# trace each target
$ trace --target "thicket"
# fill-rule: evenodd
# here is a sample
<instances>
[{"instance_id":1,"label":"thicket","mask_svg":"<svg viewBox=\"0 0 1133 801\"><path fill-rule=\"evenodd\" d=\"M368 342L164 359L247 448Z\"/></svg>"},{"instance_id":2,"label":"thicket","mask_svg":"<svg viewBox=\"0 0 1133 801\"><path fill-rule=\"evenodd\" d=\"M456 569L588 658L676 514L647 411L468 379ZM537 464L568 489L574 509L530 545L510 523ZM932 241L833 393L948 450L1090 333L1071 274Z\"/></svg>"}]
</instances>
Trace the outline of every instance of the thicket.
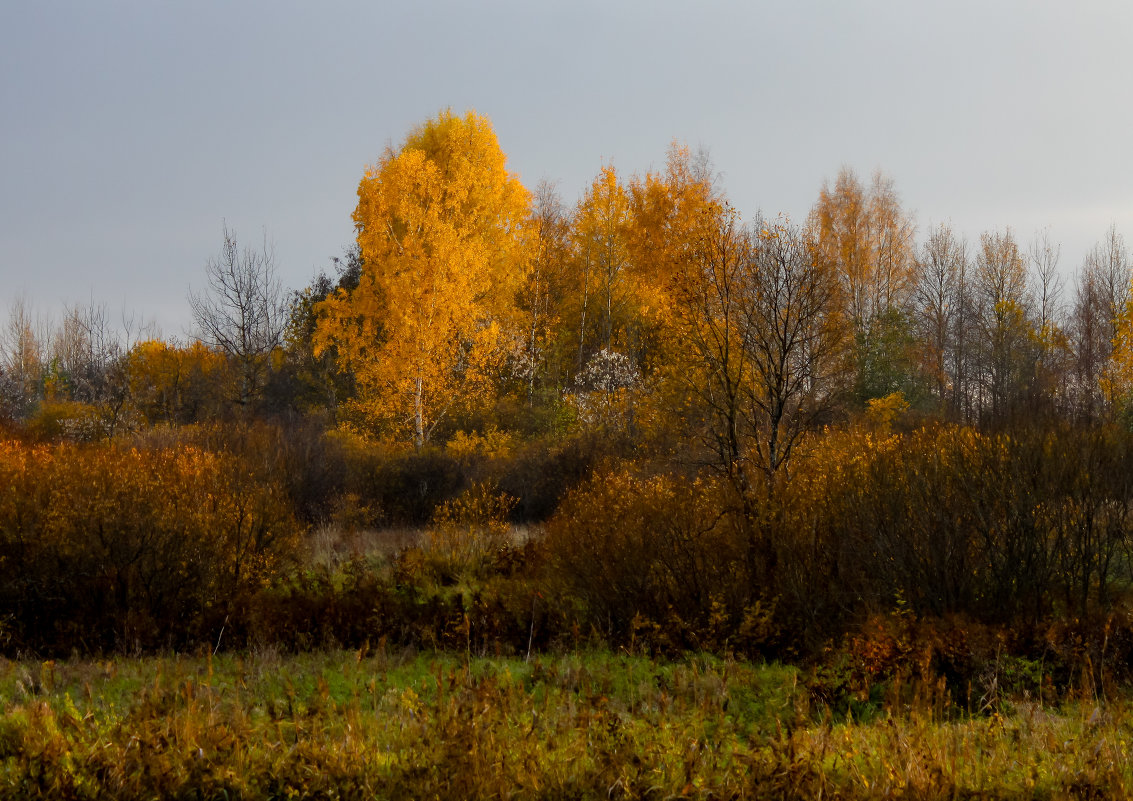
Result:
<instances>
[{"instance_id":1,"label":"thicket","mask_svg":"<svg viewBox=\"0 0 1133 801\"><path fill-rule=\"evenodd\" d=\"M54 652L146 649L187 645L213 633L236 604L294 565L301 532L280 486L253 476L242 462L231 455L184 446L175 449L101 445L29 445L10 440L0 444L0 615L0 631L6 651L28 649Z\"/></svg>"},{"instance_id":2,"label":"thicket","mask_svg":"<svg viewBox=\"0 0 1133 801\"><path fill-rule=\"evenodd\" d=\"M849 428L812 438L799 453L788 482L758 489L746 505L728 481L637 475L630 469L597 476L570 494L548 524L545 541L551 582L584 620L615 642L670 652L699 648L842 663L847 672L835 682L845 688L906 670L949 676L956 691L969 691L972 681L1005 653L1039 663L1064 686L1089 671L1091 683L1128 679L1133 650L1133 625L1127 605L1133 566L1133 437L1118 428L1027 430L986 434L967 427L936 424L896 434Z\"/></svg>"},{"instance_id":3,"label":"thicket","mask_svg":"<svg viewBox=\"0 0 1133 801\"><path fill-rule=\"evenodd\" d=\"M47 655L184 648L413 646L486 654L527 654L547 649L605 645L664 655L700 651L814 662L816 696L841 707L886 682L943 677L952 695L994 696L1010 683L1005 674L1026 676L1037 691L1129 681L1133 645L1128 599L1133 561L1133 436L1120 428L1024 428L996 433L933 423L894 433L861 424L806 438L780 483L739 488L728 475L609 455L610 442L574 443L544 453L539 465L565 465L562 472L505 485L508 476L530 476L532 452L433 451L397 454L334 434L261 425L186 427L102 444L5 442L0 453L0 614L3 652ZM359 546L326 563L313 557L316 526L343 535L394 522L420 522L420 533L405 547L379 554ZM553 484L554 511L541 523L523 512L525 486L536 498ZM529 522L519 537L515 521Z\"/></svg>"},{"instance_id":4,"label":"thicket","mask_svg":"<svg viewBox=\"0 0 1133 801\"><path fill-rule=\"evenodd\" d=\"M548 515L569 486L609 452L609 442L574 438L542 450L529 445L505 457L476 450L395 451L304 425L214 423L147 430L109 442L43 441L37 430L0 443L0 650L10 655L152 651L157 649L275 644L295 649L384 640L420 645L514 651L544 645L567 626L542 624L552 612L548 601L538 602L542 546L514 541L511 525ZM321 565L311 555L316 529L344 535L388 525L427 531L419 546L383 558L348 549L341 564Z\"/></svg>"}]
</instances>

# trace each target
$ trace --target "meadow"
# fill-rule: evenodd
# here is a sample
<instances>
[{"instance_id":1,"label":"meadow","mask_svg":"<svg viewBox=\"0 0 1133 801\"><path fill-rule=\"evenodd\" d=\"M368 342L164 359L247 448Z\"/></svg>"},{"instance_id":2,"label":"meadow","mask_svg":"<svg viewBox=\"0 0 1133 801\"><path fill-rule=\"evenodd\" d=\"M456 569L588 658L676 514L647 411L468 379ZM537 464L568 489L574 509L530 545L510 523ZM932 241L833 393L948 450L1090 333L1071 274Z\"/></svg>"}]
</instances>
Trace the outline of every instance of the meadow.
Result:
<instances>
[{"instance_id":1,"label":"meadow","mask_svg":"<svg viewBox=\"0 0 1133 801\"><path fill-rule=\"evenodd\" d=\"M799 668L700 655L669 660L606 650L507 658L383 648L286 654L267 648L249 652L0 663L0 797L65 799L488 798L1123 798L1133 787L1128 751L1133 735L1133 712L1127 698L1071 693L1056 704L1022 694L989 710L958 708L940 682L892 681L877 688L876 698L839 712L814 693L814 678Z\"/></svg>"}]
</instances>

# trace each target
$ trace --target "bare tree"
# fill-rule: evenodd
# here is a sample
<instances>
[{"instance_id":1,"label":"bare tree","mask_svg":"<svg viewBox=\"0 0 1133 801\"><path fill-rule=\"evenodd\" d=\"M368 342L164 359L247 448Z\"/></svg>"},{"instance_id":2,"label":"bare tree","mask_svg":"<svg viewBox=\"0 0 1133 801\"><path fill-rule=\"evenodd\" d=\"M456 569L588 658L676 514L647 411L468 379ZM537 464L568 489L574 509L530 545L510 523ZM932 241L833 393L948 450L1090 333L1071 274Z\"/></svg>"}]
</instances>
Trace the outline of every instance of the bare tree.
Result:
<instances>
[{"instance_id":1,"label":"bare tree","mask_svg":"<svg viewBox=\"0 0 1133 801\"><path fill-rule=\"evenodd\" d=\"M204 342L223 351L234 363L239 375L240 385L238 403L244 408L261 391L273 351L281 345L287 321L286 299L275 269L275 255L265 236L261 250L239 247L235 232L223 227L223 245L219 255L209 259L206 265L207 289L202 293L189 292L189 301L200 338Z\"/></svg>"},{"instance_id":2,"label":"bare tree","mask_svg":"<svg viewBox=\"0 0 1133 801\"><path fill-rule=\"evenodd\" d=\"M800 436L820 422L833 406L841 387L849 335L840 306L837 275L817 254L808 232L783 221L774 224L757 219L750 234L751 252L741 274L743 344L752 365L745 406L750 429L755 433L753 447L755 462L771 485L781 468L785 467Z\"/></svg>"},{"instance_id":3,"label":"bare tree","mask_svg":"<svg viewBox=\"0 0 1133 801\"><path fill-rule=\"evenodd\" d=\"M981 397L980 418L982 422L1002 422L1031 388L1038 355L1034 346L1034 317L1027 277L1026 262L1010 229L1004 232L984 232L981 236L975 259L973 285L978 339L976 350L978 385Z\"/></svg>"},{"instance_id":4,"label":"bare tree","mask_svg":"<svg viewBox=\"0 0 1133 801\"><path fill-rule=\"evenodd\" d=\"M1096 245L1086 257L1078 276L1071 327L1071 338L1075 361L1075 382L1080 415L1092 419L1107 412L1100 388L1100 381L1112 356L1112 344L1117 332L1116 321L1130 299L1131 258L1122 237L1112 225L1102 242Z\"/></svg>"},{"instance_id":5,"label":"bare tree","mask_svg":"<svg viewBox=\"0 0 1133 801\"><path fill-rule=\"evenodd\" d=\"M1045 334L1055 325L1061 311L1061 296L1064 284L1064 280L1058 268L1061 246L1050 241L1049 230L1044 230L1035 236L1030 246L1029 257L1035 278L1033 287L1035 310L1038 316L1037 321L1040 333Z\"/></svg>"},{"instance_id":6,"label":"bare tree","mask_svg":"<svg viewBox=\"0 0 1133 801\"><path fill-rule=\"evenodd\" d=\"M0 334L0 403L9 415L19 418L28 416L41 397L46 343L49 337L49 326L46 320L34 314L28 302L23 298L18 298L10 305L7 325Z\"/></svg>"},{"instance_id":7,"label":"bare tree","mask_svg":"<svg viewBox=\"0 0 1133 801\"><path fill-rule=\"evenodd\" d=\"M850 327L843 312L837 274L817 253L809 231L782 221L757 220L744 227L730 207L717 208L674 266L672 288L674 324L673 376L679 388L675 397L704 450L707 465L724 476L735 496L735 523L743 533L746 568L755 587L767 587L775 572L776 539L782 525L779 495L789 473L793 452L806 433L829 421L847 382Z\"/></svg>"},{"instance_id":8,"label":"bare tree","mask_svg":"<svg viewBox=\"0 0 1133 801\"><path fill-rule=\"evenodd\" d=\"M71 399L85 403L98 404L104 400L111 367L124 353L121 340L111 325L107 306L91 302L87 305L66 306L61 323L55 329L51 340L49 356L54 368L64 379Z\"/></svg>"},{"instance_id":9,"label":"bare tree","mask_svg":"<svg viewBox=\"0 0 1133 801\"><path fill-rule=\"evenodd\" d=\"M956 236L948 226L942 224L933 230L917 255L913 306L913 318L922 351L922 368L942 410L950 407L955 418L962 418L966 388L965 339L965 283L969 268L966 242Z\"/></svg>"},{"instance_id":10,"label":"bare tree","mask_svg":"<svg viewBox=\"0 0 1133 801\"><path fill-rule=\"evenodd\" d=\"M756 475L762 475L764 485L773 489L782 475L801 436L828 418L845 386L850 331L841 307L837 273L817 255L808 231L781 220L772 222L758 218L748 227L741 226L733 212L724 209L689 249L673 281L675 323L680 352L691 359L677 370L694 408L703 416L704 442L717 467L745 494L754 489Z\"/></svg>"},{"instance_id":11,"label":"bare tree","mask_svg":"<svg viewBox=\"0 0 1133 801\"><path fill-rule=\"evenodd\" d=\"M695 411L689 418L697 421L695 434L711 457L709 464L727 476L743 496L749 494L752 479L746 457L747 441L743 410L745 387L752 381L753 369L751 354L744 346L743 307L744 274L751 262L752 238L739 222L736 214L729 209L718 213L676 263L672 291L678 367L673 373L689 400L680 402Z\"/></svg>"},{"instance_id":12,"label":"bare tree","mask_svg":"<svg viewBox=\"0 0 1133 801\"><path fill-rule=\"evenodd\" d=\"M1034 236L1029 251L1029 257L1032 273L1031 290L1038 340L1038 358L1035 377L1035 400L1046 404L1053 403L1055 409L1065 411L1069 395L1069 380L1071 372L1069 343L1064 328L1064 306L1062 296L1065 279L1059 269L1060 245L1051 243L1048 229Z\"/></svg>"}]
</instances>

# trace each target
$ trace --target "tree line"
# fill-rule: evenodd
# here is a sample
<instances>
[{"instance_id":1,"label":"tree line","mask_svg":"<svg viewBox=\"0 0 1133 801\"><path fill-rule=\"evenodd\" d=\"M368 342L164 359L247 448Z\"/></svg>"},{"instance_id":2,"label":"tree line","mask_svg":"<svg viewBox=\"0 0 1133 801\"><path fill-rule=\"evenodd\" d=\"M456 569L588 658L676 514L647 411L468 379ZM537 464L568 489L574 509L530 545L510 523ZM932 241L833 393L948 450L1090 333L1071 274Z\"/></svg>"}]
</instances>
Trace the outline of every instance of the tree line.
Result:
<instances>
[{"instance_id":1,"label":"tree line","mask_svg":"<svg viewBox=\"0 0 1133 801\"><path fill-rule=\"evenodd\" d=\"M488 427L545 431L557 425L630 425L639 434L646 419L694 427L707 452L733 466L753 459L764 472L778 469L801 432L865 412L871 402L898 394L911 414L988 428L1039 415L1089 425L1119 418L1129 390L1130 256L1114 226L1067 283L1056 246L1043 232L1022 244L1011 230L988 231L971 243L942 223L920 238L890 179L878 172L866 183L847 168L823 187L806 221L741 216L730 206L706 156L673 145L664 170L625 177L607 165L570 208L547 183L530 192L510 171L487 118L444 112L420 126L365 172L354 217L359 239L331 273L288 295L280 288L270 246L242 249L226 226L221 253L206 263L207 289L189 296L199 339L173 342L112 326L105 307L74 307L49 331L23 302L12 305L3 339L2 392L4 416L17 422L54 414L76 431L94 428L107 434L156 423L181 423L237 415L318 414L361 436L420 448Z\"/></svg>"},{"instance_id":2,"label":"tree line","mask_svg":"<svg viewBox=\"0 0 1133 801\"><path fill-rule=\"evenodd\" d=\"M140 476L132 450L188 448L207 475L243 470L251 498L287 498L289 527L333 522L343 528L404 524L432 526L434 555L399 572L450 581L455 563L514 576L504 523L546 521L545 535L518 559L545 588L612 639L650 637L668 647L736 647L767 651L816 642L872 611L908 608L921 615L964 615L999 624L1110 610L1133 573L1131 261L1122 237L1112 226L1070 281L1059 267L1059 247L1041 232L1025 244L1004 228L968 241L944 224L919 235L891 180L878 172L865 182L847 168L822 187L807 219L741 215L731 206L707 156L674 144L662 170L626 176L607 164L572 206L545 182L531 191L513 174L486 117L445 111L422 124L365 171L358 188L355 245L304 289L282 292L269 245L247 248L225 227L221 252L206 262L206 288L189 296L200 338L182 343L112 327L103 308L72 308L53 330L38 326L26 304L13 306L3 340L0 407L11 435L30 441L103 443L112 455L82 457L94 465L118 461ZM240 543L215 551L282 571L296 536L245 537L244 506L235 523L223 522ZM28 555L21 521L40 519L29 508L12 504L0 530L32 576L55 557ZM11 479L35 484L66 452L15 450ZM508 631L533 632L536 601L501 589ZM84 571L108 562L140 587L133 551L83 559ZM101 593L122 586L115 574L99 578ZM59 541L81 541L75 521ZM201 604L231 611L212 596Z\"/></svg>"}]
</instances>

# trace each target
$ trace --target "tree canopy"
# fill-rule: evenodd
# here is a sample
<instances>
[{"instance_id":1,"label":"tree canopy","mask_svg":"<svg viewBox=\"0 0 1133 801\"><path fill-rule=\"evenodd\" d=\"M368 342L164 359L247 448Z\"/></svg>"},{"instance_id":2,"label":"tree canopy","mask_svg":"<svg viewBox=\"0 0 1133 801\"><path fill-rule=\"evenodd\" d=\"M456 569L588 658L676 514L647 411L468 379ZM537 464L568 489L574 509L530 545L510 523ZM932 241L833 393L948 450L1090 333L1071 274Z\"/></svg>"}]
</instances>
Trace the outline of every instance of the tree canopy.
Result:
<instances>
[{"instance_id":1,"label":"tree canopy","mask_svg":"<svg viewBox=\"0 0 1133 801\"><path fill-rule=\"evenodd\" d=\"M379 423L407 432L417 447L423 446L453 404L469 401L492 390L490 377L503 361L512 331L511 303L525 273L530 194L510 171L489 120L471 111L459 118L447 110L413 131L398 150L388 149L379 162L367 170L359 186L354 219L365 267L354 291L339 290L324 303L315 347L336 346L343 366L355 371L359 391L354 408L367 425Z\"/></svg>"}]
</instances>

